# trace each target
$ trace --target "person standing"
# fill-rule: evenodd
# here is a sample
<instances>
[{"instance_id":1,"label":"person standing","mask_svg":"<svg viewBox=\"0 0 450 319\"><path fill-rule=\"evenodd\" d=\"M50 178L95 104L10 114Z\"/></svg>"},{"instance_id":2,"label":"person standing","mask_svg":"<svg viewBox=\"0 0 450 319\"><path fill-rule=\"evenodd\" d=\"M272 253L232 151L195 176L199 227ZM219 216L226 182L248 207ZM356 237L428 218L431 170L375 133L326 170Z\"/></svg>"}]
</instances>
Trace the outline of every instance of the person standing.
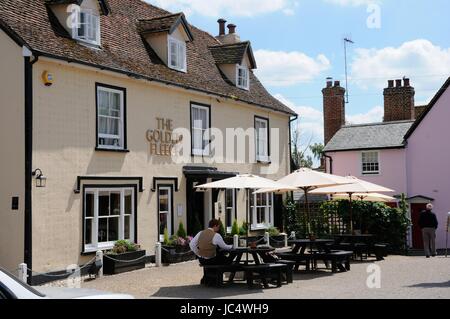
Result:
<instances>
[{"instance_id":1,"label":"person standing","mask_svg":"<svg viewBox=\"0 0 450 319\"><path fill-rule=\"evenodd\" d=\"M220 227L220 221L216 219L212 219L209 223L209 227L206 229L200 232L194 237L190 243L190 248L197 256L201 265L218 265L231 264L232 260L231 256L227 257L224 252L231 250L234 247L231 245L227 245L224 241L222 237L219 233Z\"/></svg>"},{"instance_id":2,"label":"person standing","mask_svg":"<svg viewBox=\"0 0 450 319\"><path fill-rule=\"evenodd\" d=\"M436 234L436 230L438 227L438 222L435 214L432 211L433 207L434 206L430 203L426 205L426 210L424 210L420 213L419 222L419 227L421 228L422 232L424 247L426 258L430 258L430 255L435 258L436 254L436 248L435 244Z\"/></svg>"}]
</instances>

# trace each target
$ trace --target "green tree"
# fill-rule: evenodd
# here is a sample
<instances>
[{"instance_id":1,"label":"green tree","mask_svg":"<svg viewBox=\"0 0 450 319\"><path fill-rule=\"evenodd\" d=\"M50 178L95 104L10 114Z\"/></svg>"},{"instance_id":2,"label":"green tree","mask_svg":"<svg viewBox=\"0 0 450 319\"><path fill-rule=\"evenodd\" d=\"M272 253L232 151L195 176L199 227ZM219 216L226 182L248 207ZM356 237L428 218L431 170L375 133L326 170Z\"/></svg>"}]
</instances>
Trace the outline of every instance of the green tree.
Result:
<instances>
[{"instance_id":1,"label":"green tree","mask_svg":"<svg viewBox=\"0 0 450 319\"><path fill-rule=\"evenodd\" d=\"M226 235L225 228L223 224L221 219L219 219L220 227L219 231L220 235L224 238Z\"/></svg>"},{"instance_id":2,"label":"green tree","mask_svg":"<svg viewBox=\"0 0 450 319\"><path fill-rule=\"evenodd\" d=\"M311 156L305 154L308 148L311 141L312 137L310 139L306 147L302 147L300 139L301 139L300 132L299 130L295 130L292 135L291 148L291 158L293 169L296 170L303 167L312 168L313 164L313 160Z\"/></svg>"},{"instance_id":3,"label":"green tree","mask_svg":"<svg viewBox=\"0 0 450 319\"><path fill-rule=\"evenodd\" d=\"M324 147L324 145L320 143L316 143L310 146L311 153L312 151L314 158L314 159L319 160L321 159L323 153Z\"/></svg>"},{"instance_id":4,"label":"green tree","mask_svg":"<svg viewBox=\"0 0 450 319\"><path fill-rule=\"evenodd\" d=\"M180 221L177 233L176 235L181 238L183 238L183 239L187 237L187 235L186 231L184 227L184 224Z\"/></svg>"},{"instance_id":5,"label":"green tree","mask_svg":"<svg viewBox=\"0 0 450 319\"><path fill-rule=\"evenodd\" d=\"M231 234L232 236L240 234L239 233L239 228L237 220L234 220L234 221L232 225Z\"/></svg>"},{"instance_id":6,"label":"green tree","mask_svg":"<svg viewBox=\"0 0 450 319\"><path fill-rule=\"evenodd\" d=\"M170 245L170 242L168 230L167 228L164 229L163 240L163 244L166 245Z\"/></svg>"}]
</instances>

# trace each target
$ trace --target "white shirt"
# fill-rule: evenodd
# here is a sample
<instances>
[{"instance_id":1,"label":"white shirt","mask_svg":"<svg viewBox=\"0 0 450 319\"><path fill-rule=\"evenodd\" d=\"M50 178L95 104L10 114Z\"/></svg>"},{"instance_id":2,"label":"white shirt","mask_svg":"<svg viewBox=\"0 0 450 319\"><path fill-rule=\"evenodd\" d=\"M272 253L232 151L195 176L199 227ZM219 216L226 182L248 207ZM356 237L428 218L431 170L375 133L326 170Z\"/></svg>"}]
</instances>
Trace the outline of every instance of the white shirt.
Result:
<instances>
[{"instance_id":1,"label":"white shirt","mask_svg":"<svg viewBox=\"0 0 450 319\"><path fill-rule=\"evenodd\" d=\"M217 246L221 248L223 250L231 250L233 247L233 245L227 245L224 241L222 237L219 233L215 233L215 234L212 240L212 244ZM189 245L190 245L191 250L198 256L202 258L207 259L209 259L205 257L199 256L198 251L198 242L201 232L199 232L191 241ZM210 228L209 228L209 229L213 230Z\"/></svg>"}]
</instances>

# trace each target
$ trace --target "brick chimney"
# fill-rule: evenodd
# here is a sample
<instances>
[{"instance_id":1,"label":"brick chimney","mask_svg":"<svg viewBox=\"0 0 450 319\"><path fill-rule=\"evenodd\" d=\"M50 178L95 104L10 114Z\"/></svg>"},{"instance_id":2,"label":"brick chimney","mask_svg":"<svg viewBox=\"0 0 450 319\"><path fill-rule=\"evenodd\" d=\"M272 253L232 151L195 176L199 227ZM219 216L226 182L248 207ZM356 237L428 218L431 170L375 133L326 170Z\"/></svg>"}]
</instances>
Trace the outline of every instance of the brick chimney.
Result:
<instances>
[{"instance_id":1,"label":"brick chimney","mask_svg":"<svg viewBox=\"0 0 450 319\"><path fill-rule=\"evenodd\" d=\"M324 125L324 145L326 145L340 128L345 125L345 101L344 97L345 93L345 89L340 85L340 81L334 81L334 86L331 78L327 78L326 87L322 90L323 96L323 103Z\"/></svg>"},{"instance_id":2,"label":"brick chimney","mask_svg":"<svg viewBox=\"0 0 450 319\"><path fill-rule=\"evenodd\" d=\"M402 80L400 79L395 80L395 88L394 85L394 80L388 80L388 87L384 89L384 122L411 120L415 120L415 102L414 100L415 92L414 88L410 84L410 79L404 77L402 86Z\"/></svg>"},{"instance_id":3,"label":"brick chimney","mask_svg":"<svg viewBox=\"0 0 450 319\"><path fill-rule=\"evenodd\" d=\"M223 44L230 44L237 43L241 42L240 37L236 32L236 25L234 24L228 24L227 27L229 31L227 35L225 32L225 25L227 21L223 19L219 19L218 21L219 25L219 35L215 37L218 40Z\"/></svg>"}]
</instances>

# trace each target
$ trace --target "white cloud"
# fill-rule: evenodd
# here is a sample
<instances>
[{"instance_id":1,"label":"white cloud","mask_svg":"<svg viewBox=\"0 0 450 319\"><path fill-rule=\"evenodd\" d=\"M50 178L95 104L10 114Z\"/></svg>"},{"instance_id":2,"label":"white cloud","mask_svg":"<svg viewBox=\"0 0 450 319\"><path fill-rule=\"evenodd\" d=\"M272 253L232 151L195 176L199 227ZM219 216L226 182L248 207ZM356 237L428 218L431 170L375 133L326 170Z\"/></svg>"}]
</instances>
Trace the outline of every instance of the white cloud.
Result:
<instances>
[{"instance_id":1,"label":"white cloud","mask_svg":"<svg viewBox=\"0 0 450 319\"><path fill-rule=\"evenodd\" d=\"M265 85L274 86L291 86L303 82L307 82L322 74L322 73L330 68L330 62L322 53L315 58L309 56L301 52L295 51L291 52L262 50L255 51L255 56L258 66L256 73L259 78Z\"/></svg>"},{"instance_id":2,"label":"white cloud","mask_svg":"<svg viewBox=\"0 0 450 319\"><path fill-rule=\"evenodd\" d=\"M357 7L355 6L369 5L374 3L378 3L381 1L377 0L324 0L324 1L329 3L338 5L343 6L352 6Z\"/></svg>"},{"instance_id":3,"label":"white cloud","mask_svg":"<svg viewBox=\"0 0 450 319\"><path fill-rule=\"evenodd\" d=\"M346 117L346 121L348 125L354 124L373 123L382 122L384 114L384 108L380 106L376 106L367 112L353 115L347 115Z\"/></svg>"},{"instance_id":4,"label":"white cloud","mask_svg":"<svg viewBox=\"0 0 450 319\"><path fill-rule=\"evenodd\" d=\"M413 41L407 42L398 47L388 47L380 49L370 49L360 48L355 50L356 54L351 66L351 72L352 82L363 88L374 88L381 89L387 86L387 80L392 79L399 79L405 76L411 78L411 85L415 87L417 91L423 91L433 94L433 91L440 87L450 73L450 48L442 48L425 39L418 39Z\"/></svg>"},{"instance_id":5,"label":"white cloud","mask_svg":"<svg viewBox=\"0 0 450 319\"><path fill-rule=\"evenodd\" d=\"M281 94L276 94L273 96L284 104L292 109L297 113L299 117L298 124L298 128L301 135L301 140L302 144L307 144L311 140L312 143L323 143L323 113L315 108L308 106L299 106L285 97Z\"/></svg>"},{"instance_id":6,"label":"white cloud","mask_svg":"<svg viewBox=\"0 0 450 319\"><path fill-rule=\"evenodd\" d=\"M287 15L292 15L294 12L294 8L297 7L298 2L293 0L218 0L211 0L207 1L203 0L145 0L149 3L173 12L184 12L186 15L197 14L204 16L214 17L239 16L250 17L275 12L282 12Z\"/></svg>"}]
</instances>

